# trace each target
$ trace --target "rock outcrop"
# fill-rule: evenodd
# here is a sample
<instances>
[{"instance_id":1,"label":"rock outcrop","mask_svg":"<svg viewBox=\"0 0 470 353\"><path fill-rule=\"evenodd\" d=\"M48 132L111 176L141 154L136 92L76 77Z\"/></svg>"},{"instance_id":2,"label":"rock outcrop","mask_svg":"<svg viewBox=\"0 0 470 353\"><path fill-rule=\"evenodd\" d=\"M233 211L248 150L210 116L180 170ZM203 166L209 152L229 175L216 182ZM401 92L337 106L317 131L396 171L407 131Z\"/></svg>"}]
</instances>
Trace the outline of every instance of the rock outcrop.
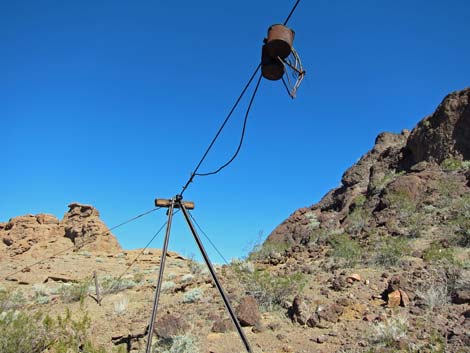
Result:
<instances>
[{"instance_id":1,"label":"rock outcrop","mask_svg":"<svg viewBox=\"0 0 470 353\"><path fill-rule=\"evenodd\" d=\"M65 214L61 223L64 227L65 237L70 239L77 247L86 247L93 243L92 248L95 250L107 252L118 252L122 250L118 242L114 236L112 236L105 224L101 221L98 210L92 206L77 203L73 203L68 206L70 210Z\"/></svg>"},{"instance_id":2,"label":"rock outcrop","mask_svg":"<svg viewBox=\"0 0 470 353\"><path fill-rule=\"evenodd\" d=\"M470 159L470 88L449 94L438 107L435 113L425 118L410 132L405 130L398 134L388 132L379 134L372 149L342 175L341 187L331 190L317 204L297 210L274 230L269 236L267 242L286 242L292 245L309 243L312 233L319 229L327 233L333 231L337 233L346 230L351 234L355 234L368 227L382 227L390 234L400 234L399 214L407 211L407 204L402 207L393 207L400 195L408 200L432 203L432 198L439 190L443 174L441 163L451 160L457 163ZM457 196L470 191L470 169L452 177L459 186L451 191ZM373 215L366 218L350 216L364 207L364 214Z\"/></svg>"},{"instance_id":3,"label":"rock outcrop","mask_svg":"<svg viewBox=\"0 0 470 353\"><path fill-rule=\"evenodd\" d=\"M83 247L88 250L115 253L121 251L121 247L116 239L109 231L105 224L100 220L98 211L94 207L75 203L69 204L69 210L61 221L54 216L49 214L27 215L15 217L4 223L0 223L0 250L11 256L17 256L28 252L43 251L48 248L60 251L75 244L74 249L79 249Z\"/></svg>"}]
</instances>

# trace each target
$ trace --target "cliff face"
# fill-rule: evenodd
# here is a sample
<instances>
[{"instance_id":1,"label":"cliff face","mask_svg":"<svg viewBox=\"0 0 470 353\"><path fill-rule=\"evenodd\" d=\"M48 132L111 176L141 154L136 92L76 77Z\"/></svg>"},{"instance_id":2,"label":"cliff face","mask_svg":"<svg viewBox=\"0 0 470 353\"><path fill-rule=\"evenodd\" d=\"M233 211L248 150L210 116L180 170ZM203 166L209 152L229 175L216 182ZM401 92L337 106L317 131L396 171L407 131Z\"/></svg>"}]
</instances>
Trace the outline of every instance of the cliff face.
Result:
<instances>
[{"instance_id":1,"label":"cliff face","mask_svg":"<svg viewBox=\"0 0 470 353\"><path fill-rule=\"evenodd\" d=\"M402 197L411 208L430 206L435 206L445 192L450 192L449 197L459 197L470 191L470 173L467 162L470 158L470 88L448 94L433 114L423 119L411 132L404 130L400 134L388 133L381 133L376 139L374 147L368 152L354 165L345 172L341 180L342 186L327 193L320 202L309 207L299 209L278 226L269 236L267 242L287 242L291 244L307 244L315 231L357 234L371 228L380 234L400 234L411 231L403 218L403 205L396 205L395 199ZM444 183L452 184L451 191L442 190Z\"/></svg>"},{"instance_id":2,"label":"cliff face","mask_svg":"<svg viewBox=\"0 0 470 353\"><path fill-rule=\"evenodd\" d=\"M77 203L72 203L61 221L52 215L44 214L19 216L11 219L5 223L0 223L0 251L12 256L42 252L49 248L58 251L72 246L76 249L84 248L88 250L115 253L120 252L121 248L116 238L111 234L106 226L99 217L99 212L94 207Z\"/></svg>"}]
</instances>

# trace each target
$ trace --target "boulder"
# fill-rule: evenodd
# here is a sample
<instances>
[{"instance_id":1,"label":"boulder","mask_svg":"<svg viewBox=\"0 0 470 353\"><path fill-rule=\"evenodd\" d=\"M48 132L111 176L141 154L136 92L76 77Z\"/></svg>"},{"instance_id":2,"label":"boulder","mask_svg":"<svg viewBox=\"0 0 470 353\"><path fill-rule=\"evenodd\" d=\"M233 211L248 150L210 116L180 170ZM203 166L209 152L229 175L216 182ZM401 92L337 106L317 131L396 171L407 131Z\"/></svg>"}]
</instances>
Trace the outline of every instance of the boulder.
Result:
<instances>
[{"instance_id":1,"label":"boulder","mask_svg":"<svg viewBox=\"0 0 470 353\"><path fill-rule=\"evenodd\" d=\"M239 321L242 326L254 326L260 323L261 317L258 306L258 304L255 298L250 296L245 296L241 301L236 310L236 315Z\"/></svg>"}]
</instances>

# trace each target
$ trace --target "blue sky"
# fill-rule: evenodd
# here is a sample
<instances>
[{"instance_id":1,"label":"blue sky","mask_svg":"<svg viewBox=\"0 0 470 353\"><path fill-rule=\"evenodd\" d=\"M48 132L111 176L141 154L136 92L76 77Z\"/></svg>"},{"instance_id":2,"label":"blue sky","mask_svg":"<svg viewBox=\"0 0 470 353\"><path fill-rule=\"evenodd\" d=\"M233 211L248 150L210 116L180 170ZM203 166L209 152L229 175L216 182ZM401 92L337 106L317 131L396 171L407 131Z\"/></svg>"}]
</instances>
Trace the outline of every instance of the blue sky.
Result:
<instances>
[{"instance_id":1,"label":"blue sky","mask_svg":"<svg viewBox=\"0 0 470 353\"><path fill-rule=\"evenodd\" d=\"M270 24L283 22L295 1L240 0L235 2L211 1L6 1L0 0L0 119L1 125L0 222L21 214L51 213L61 218L71 201L95 205L109 227L151 208L155 197L171 197L179 192L259 60L262 41ZM422 118L432 112L446 94L469 86L470 70L469 24L470 1L375 1L303 0L288 24L297 32L294 44L302 59L308 74L295 100L290 100L280 82L263 81L249 119L245 142L239 156L231 166L216 176L196 179L185 194L186 199L196 201L194 216L227 258L243 255L260 234L265 237L295 209L315 203L330 189L339 185L342 173L372 147L376 135L383 131L399 132L404 128L410 129ZM160 211L115 231L124 248L142 248L165 220L164 212ZM208 171L224 162L234 151L240 135L245 98L200 171ZM170 248L186 255L197 252L179 214L176 218ZM216 262L222 261L207 244L210 254ZM162 236L151 245L161 247Z\"/></svg>"}]
</instances>

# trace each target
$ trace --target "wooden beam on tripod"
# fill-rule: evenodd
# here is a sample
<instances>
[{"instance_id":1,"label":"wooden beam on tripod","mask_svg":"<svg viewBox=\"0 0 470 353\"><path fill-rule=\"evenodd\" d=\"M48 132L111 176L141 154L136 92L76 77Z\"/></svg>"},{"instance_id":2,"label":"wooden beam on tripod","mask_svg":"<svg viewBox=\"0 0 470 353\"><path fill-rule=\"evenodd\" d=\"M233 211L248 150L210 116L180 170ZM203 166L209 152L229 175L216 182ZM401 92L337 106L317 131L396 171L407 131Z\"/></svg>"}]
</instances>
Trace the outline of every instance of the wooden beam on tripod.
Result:
<instances>
[{"instance_id":1,"label":"wooden beam on tripod","mask_svg":"<svg viewBox=\"0 0 470 353\"><path fill-rule=\"evenodd\" d=\"M167 208L171 206L172 200L170 199L155 199L155 206L158 207L163 207ZM185 207L187 209L192 210L196 207L195 206L194 202L190 201L180 201ZM175 208L179 208L179 204L177 201L174 205Z\"/></svg>"}]
</instances>

